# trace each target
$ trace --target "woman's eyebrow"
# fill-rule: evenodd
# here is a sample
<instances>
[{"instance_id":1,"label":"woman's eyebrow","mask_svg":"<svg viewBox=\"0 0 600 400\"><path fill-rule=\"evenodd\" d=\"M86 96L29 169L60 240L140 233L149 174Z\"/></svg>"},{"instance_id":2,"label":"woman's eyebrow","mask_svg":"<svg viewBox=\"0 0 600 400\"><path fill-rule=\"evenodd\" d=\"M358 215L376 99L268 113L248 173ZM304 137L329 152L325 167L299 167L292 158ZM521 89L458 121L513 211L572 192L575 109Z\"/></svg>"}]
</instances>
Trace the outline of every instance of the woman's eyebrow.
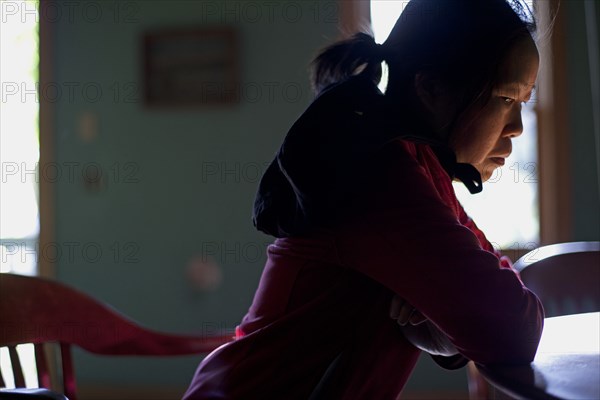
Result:
<instances>
[{"instance_id":1,"label":"woman's eyebrow","mask_svg":"<svg viewBox=\"0 0 600 400\"><path fill-rule=\"evenodd\" d=\"M521 81L507 81L501 82L503 81L497 83L497 85L504 88L530 88L534 89L536 85L534 84L536 83L529 83Z\"/></svg>"},{"instance_id":2,"label":"woman's eyebrow","mask_svg":"<svg viewBox=\"0 0 600 400\"><path fill-rule=\"evenodd\" d=\"M536 89L535 83L518 82L514 81L515 82L499 82L497 86L499 89L509 91L514 91L516 97L522 91L526 91L525 94L528 99Z\"/></svg>"},{"instance_id":3,"label":"woman's eyebrow","mask_svg":"<svg viewBox=\"0 0 600 400\"><path fill-rule=\"evenodd\" d=\"M527 98L529 99L533 93L537 91L537 86L535 84L527 85L527 86L531 86L531 88L528 92L527 94Z\"/></svg>"},{"instance_id":4,"label":"woman's eyebrow","mask_svg":"<svg viewBox=\"0 0 600 400\"><path fill-rule=\"evenodd\" d=\"M535 83L520 83L523 87L528 88L529 88L529 93L530 93L535 90L536 90L536 86Z\"/></svg>"}]
</instances>

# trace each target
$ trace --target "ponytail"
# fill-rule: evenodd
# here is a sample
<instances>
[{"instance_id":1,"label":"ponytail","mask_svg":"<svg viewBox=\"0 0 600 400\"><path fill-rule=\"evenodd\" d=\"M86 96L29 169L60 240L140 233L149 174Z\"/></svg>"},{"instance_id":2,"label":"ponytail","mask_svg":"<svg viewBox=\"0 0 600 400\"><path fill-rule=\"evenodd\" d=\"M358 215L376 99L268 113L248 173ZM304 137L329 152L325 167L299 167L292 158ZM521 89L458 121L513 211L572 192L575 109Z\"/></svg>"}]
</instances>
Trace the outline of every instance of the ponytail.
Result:
<instances>
[{"instance_id":1,"label":"ponytail","mask_svg":"<svg viewBox=\"0 0 600 400\"><path fill-rule=\"evenodd\" d=\"M330 85L344 80L357 73L364 72L372 79L375 84L379 83L382 73L381 62L385 57L385 52L382 46L376 43L374 37L366 33L359 32L347 39L341 40L322 49L319 53L312 61L310 65L311 85L313 90L317 95L325 88Z\"/></svg>"}]
</instances>

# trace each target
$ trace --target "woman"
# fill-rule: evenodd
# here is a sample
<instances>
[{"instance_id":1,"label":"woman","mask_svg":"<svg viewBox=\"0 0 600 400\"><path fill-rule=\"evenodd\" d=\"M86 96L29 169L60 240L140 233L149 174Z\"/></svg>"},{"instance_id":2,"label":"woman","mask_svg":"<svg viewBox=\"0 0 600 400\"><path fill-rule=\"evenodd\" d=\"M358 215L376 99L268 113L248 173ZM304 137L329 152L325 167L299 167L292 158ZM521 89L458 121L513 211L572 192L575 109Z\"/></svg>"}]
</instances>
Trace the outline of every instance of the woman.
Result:
<instances>
[{"instance_id":1,"label":"woman","mask_svg":"<svg viewBox=\"0 0 600 400\"><path fill-rule=\"evenodd\" d=\"M260 184L255 205L255 227L278 238L268 249L268 259L254 301L237 330L237 340L214 351L200 364L185 399L395 399L408 378L422 349L445 368L460 368L470 359L480 363L528 363L533 359L541 333L544 315L540 302L520 281L507 258L501 258L461 207L454 194L451 181L458 178L475 194L511 152L511 140L522 133L520 105L529 99L537 75L538 55L523 9L502 0L470 1L413 0L408 4L385 43L378 46L371 37L362 33L324 49L313 62L313 85L319 96L294 124ZM382 60L389 65L389 80L385 95L378 90Z\"/></svg>"}]
</instances>

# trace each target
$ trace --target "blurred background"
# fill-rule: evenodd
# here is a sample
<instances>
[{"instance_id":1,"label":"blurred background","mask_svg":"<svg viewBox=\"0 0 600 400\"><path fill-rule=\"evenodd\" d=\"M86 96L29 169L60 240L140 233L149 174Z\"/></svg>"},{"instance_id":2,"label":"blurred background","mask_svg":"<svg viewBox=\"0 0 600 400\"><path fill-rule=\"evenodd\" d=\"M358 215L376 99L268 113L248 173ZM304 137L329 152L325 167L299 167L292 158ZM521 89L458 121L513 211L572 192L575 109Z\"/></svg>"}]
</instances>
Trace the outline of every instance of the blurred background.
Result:
<instances>
[{"instance_id":1,"label":"blurred background","mask_svg":"<svg viewBox=\"0 0 600 400\"><path fill-rule=\"evenodd\" d=\"M249 307L264 264L266 247L273 239L254 230L250 216L258 182L289 128L314 98L309 84L308 64L320 48L363 27L371 28L381 44L407 1L276 1L16 1L0 0L2 25L0 31L1 117L1 271L50 277L69 284L101 300L145 326L164 331L204 335L233 330ZM525 131L514 155L486 187L487 199L459 193L467 209L495 245L514 259L544 243L600 239L598 145L598 25L600 7L592 1L531 1L540 22L539 44L542 60L536 98L524 108ZM168 358L99 357L77 350L74 356L81 399L180 398L202 356ZM423 356L402 398L467 398L465 370L443 371Z\"/></svg>"}]
</instances>

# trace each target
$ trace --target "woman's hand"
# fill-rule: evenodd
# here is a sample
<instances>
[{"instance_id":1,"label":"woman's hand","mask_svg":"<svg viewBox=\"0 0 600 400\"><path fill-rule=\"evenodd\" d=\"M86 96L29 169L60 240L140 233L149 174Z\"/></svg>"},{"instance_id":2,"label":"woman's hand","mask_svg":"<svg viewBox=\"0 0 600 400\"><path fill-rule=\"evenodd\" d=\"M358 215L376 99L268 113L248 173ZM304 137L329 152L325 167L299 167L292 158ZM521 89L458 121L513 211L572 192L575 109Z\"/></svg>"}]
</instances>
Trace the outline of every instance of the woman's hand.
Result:
<instances>
[{"instance_id":1,"label":"woman's hand","mask_svg":"<svg viewBox=\"0 0 600 400\"><path fill-rule=\"evenodd\" d=\"M411 305L398 295L395 295L391 302L390 311L390 317L398 322L399 325L404 326L408 323L412 325L418 325L426 321L428 319Z\"/></svg>"},{"instance_id":2,"label":"woman's hand","mask_svg":"<svg viewBox=\"0 0 600 400\"><path fill-rule=\"evenodd\" d=\"M402 298L396 295L393 299L390 306L390 317L398 322L406 339L416 347L432 355L447 356L453 356L459 353L458 351L445 334L441 331L422 314Z\"/></svg>"}]
</instances>

